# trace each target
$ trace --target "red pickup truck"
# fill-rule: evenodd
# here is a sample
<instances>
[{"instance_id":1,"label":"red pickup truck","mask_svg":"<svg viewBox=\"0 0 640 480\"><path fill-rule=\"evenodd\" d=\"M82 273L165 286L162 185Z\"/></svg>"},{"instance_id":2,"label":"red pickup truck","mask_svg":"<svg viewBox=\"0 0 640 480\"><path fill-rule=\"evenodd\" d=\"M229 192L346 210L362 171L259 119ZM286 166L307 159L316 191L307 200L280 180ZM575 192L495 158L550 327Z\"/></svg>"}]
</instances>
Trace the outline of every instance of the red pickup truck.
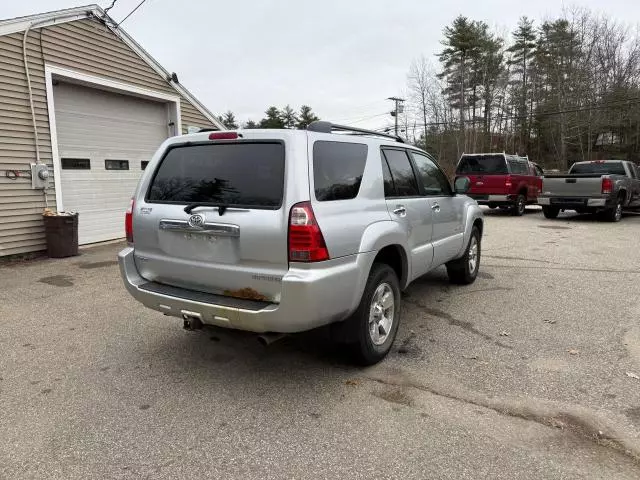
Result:
<instances>
[{"instance_id":1,"label":"red pickup truck","mask_svg":"<svg viewBox=\"0 0 640 480\"><path fill-rule=\"evenodd\" d=\"M467 195L475 200L481 205L487 205L491 208L509 208L513 215L519 216L524 215L526 204L536 204L538 196L542 189L542 180L543 172L541 168L526 157L496 153L486 154L463 154L456 168L456 177L469 177L471 185Z\"/></svg>"}]
</instances>

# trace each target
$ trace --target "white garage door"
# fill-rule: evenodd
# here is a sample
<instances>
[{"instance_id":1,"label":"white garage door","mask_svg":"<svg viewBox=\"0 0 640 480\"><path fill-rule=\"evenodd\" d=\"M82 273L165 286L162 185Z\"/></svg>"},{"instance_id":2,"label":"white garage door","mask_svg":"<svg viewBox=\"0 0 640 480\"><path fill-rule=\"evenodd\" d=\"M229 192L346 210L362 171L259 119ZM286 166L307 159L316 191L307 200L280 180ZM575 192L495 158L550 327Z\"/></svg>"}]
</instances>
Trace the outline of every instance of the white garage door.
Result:
<instances>
[{"instance_id":1,"label":"white garage door","mask_svg":"<svg viewBox=\"0 0 640 480\"><path fill-rule=\"evenodd\" d=\"M61 82L54 86L54 101L59 154L61 165L61 188L64 211L79 211L79 244L86 244L124 237L124 214L142 172L143 167L158 147L168 136L168 104Z\"/></svg>"}]
</instances>

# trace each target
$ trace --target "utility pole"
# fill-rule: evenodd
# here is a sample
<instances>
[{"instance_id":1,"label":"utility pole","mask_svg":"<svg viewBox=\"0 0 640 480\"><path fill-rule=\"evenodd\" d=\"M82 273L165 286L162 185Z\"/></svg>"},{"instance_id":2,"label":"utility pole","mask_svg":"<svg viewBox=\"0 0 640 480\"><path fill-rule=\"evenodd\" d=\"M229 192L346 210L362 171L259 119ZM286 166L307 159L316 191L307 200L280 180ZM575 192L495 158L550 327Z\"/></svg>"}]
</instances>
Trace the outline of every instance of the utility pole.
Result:
<instances>
[{"instance_id":1,"label":"utility pole","mask_svg":"<svg viewBox=\"0 0 640 480\"><path fill-rule=\"evenodd\" d=\"M398 114L404 113L403 112L403 107L404 109L403 103L405 100L401 98L395 97L389 97L388 100L394 101L395 105L394 111L390 112L390 113L395 119L395 135L398 136Z\"/></svg>"}]
</instances>

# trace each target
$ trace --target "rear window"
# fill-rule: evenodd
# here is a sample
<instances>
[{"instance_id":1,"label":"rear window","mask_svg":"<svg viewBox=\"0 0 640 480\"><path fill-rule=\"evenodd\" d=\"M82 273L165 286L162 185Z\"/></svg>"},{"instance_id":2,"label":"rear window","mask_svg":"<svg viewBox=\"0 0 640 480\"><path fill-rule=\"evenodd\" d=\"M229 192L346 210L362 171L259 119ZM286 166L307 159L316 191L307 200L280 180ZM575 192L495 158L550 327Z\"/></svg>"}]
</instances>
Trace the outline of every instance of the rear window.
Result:
<instances>
[{"instance_id":1,"label":"rear window","mask_svg":"<svg viewBox=\"0 0 640 480\"><path fill-rule=\"evenodd\" d=\"M146 199L151 202L170 203L209 203L233 206L269 209L278 209L282 203L284 176L284 145L279 142L239 142L233 143L180 146L169 150L161 162L153 179Z\"/></svg>"},{"instance_id":2,"label":"rear window","mask_svg":"<svg viewBox=\"0 0 640 480\"><path fill-rule=\"evenodd\" d=\"M626 175L624 167L621 162L613 162L593 163L588 163L574 164L570 171L571 174L609 174Z\"/></svg>"},{"instance_id":3,"label":"rear window","mask_svg":"<svg viewBox=\"0 0 640 480\"><path fill-rule=\"evenodd\" d=\"M368 148L365 144L325 141L316 141L313 150L313 164L315 196L318 201L330 201L352 199L358 195L359 190L366 162Z\"/></svg>"},{"instance_id":4,"label":"rear window","mask_svg":"<svg viewBox=\"0 0 640 480\"><path fill-rule=\"evenodd\" d=\"M496 174L494 175L509 174L504 155L466 155L461 158L457 168L456 173L461 174L470 174L474 173L487 174Z\"/></svg>"},{"instance_id":5,"label":"rear window","mask_svg":"<svg viewBox=\"0 0 640 480\"><path fill-rule=\"evenodd\" d=\"M529 175L529 166L527 160L510 160L508 161L510 168L510 173L517 175Z\"/></svg>"}]
</instances>

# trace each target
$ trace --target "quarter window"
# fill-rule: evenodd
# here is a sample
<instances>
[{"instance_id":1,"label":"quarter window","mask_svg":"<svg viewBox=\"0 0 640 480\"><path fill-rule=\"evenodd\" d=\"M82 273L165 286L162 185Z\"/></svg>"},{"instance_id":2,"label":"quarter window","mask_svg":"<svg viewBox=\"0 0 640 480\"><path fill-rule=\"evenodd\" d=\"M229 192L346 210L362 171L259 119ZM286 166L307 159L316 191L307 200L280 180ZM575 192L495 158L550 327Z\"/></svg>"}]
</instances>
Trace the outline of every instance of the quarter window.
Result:
<instances>
[{"instance_id":1,"label":"quarter window","mask_svg":"<svg viewBox=\"0 0 640 480\"><path fill-rule=\"evenodd\" d=\"M411 154L418 170L418 177L422 184L424 190L424 194L430 196L436 196L451 195L451 187L445 175L435 163L435 162L425 155L415 152L411 152Z\"/></svg>"},{"instance_id":2,"label":"quarter window","mask_svg":"<svg viewBox=\"0 0 640 480\"><path fill-rule=\"evenodd\" d=\"M316 141L313 150L313 164L315 196L318 201L329 201L353 199L358 195L366 162L368 148L366 144L328 141Z\"/></svg>"},{"instance_id":3,"label":"quarter window","mask_svg":"<svg viewBox=\"0 0 640 480\"><path fill-rule=\"evenodd\" d=\"M414 172L406 152L404 150L390 149L384 149L383 153L388 165L394 185L394 196L419 196L419 191L418 186Z\"/></svg>"}]
</instances>

